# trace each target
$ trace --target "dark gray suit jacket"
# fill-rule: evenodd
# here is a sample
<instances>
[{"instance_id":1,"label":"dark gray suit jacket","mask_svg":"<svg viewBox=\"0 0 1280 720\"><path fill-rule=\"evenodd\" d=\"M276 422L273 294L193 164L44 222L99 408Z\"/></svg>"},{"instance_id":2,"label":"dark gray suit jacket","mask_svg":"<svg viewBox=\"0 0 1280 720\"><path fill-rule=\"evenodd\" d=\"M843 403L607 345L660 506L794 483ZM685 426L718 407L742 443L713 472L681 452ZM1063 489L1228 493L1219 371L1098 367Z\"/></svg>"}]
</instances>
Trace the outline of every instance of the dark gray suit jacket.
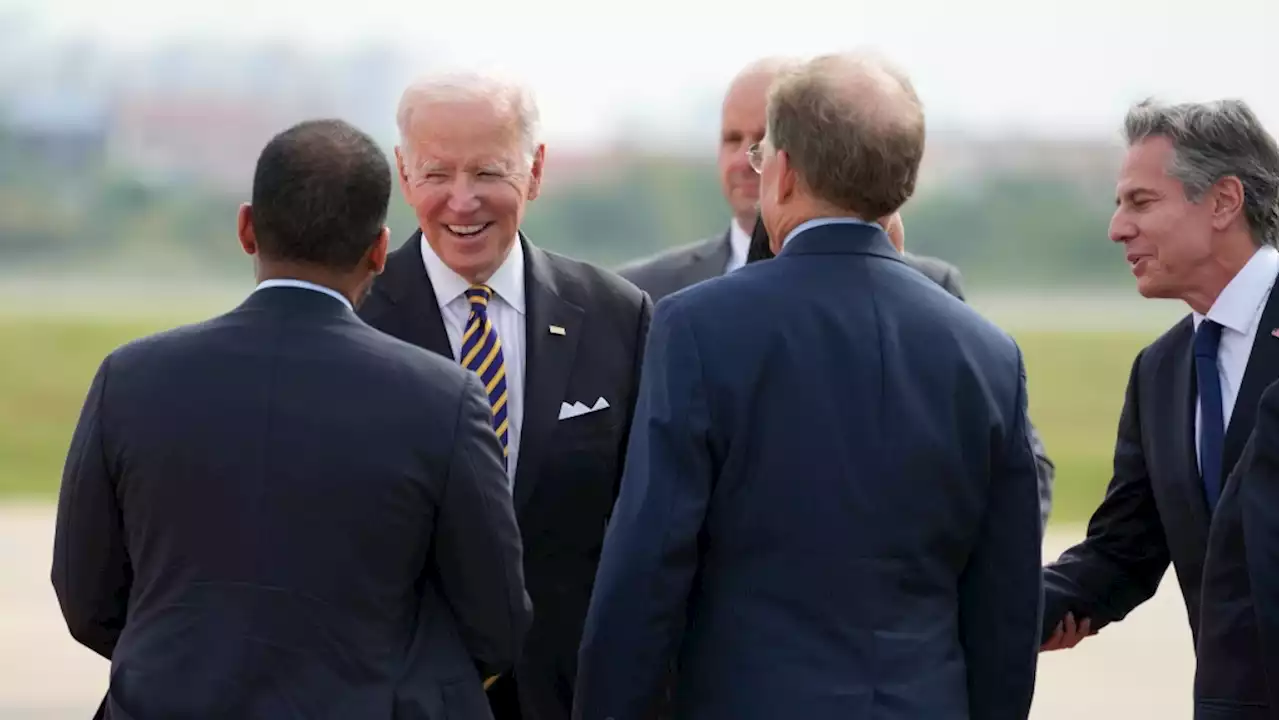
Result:
<instances>
[{"instance_id":1,"label":"dark gray suit jacket","mask_svg":"<svg viewBox=\"0 0 1280 720\"><path fill-rule=\"evenodd\" d=\"M368 327L339 300L313 290L282 287L257 290L236 310L210 321L139 340L112 352L97 370L70 446L58 506L51 580L73 638L111 661L110 685L98 716L109 719L191 717L279 720L320 717L489 719L481 676L501 672L517 660L532 614L522 575L522 547L483 388L472 373Z\"/></svg>"},{"instance_id":2,"label":"dark gray suit jacket","mask_svg":"<svg viewBox=\"0 0 1280 720\"><path fill-rule=\"evenodd\" d=\"M620 268L618 273L648 293L655 304L664 297L681 289L723 274L730 256L729 233L727 229L723 234L669 250L654 256L632 262ZM965 300L960 273L956 267L938 258L904 253L903 258L907 265L917 270L959 299ZM1041 502L1042 522L1047 522L1051 507L1055 468L1035 427L1028 421L1029 434L1037 463ZM757 221L754 236L762 233L762 224Z\"/></svg>"}]
</instances>

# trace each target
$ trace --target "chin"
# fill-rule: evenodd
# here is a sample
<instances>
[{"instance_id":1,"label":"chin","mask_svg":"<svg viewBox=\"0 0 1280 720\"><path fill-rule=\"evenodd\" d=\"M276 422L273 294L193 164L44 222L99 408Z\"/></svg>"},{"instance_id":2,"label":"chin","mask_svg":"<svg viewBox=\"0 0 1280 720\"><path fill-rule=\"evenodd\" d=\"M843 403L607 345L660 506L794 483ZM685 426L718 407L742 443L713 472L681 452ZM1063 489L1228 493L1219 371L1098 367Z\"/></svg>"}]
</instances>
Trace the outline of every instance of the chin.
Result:
<instances>
[{"instance_id":1,"label":"chin","mask_svg":"<svg viewBox=\"0 0 1280 720\"><path fill-rule=\"evenodd\" d=\"M1137 289L1140 295L1148 299L1169 299L1178 297L1166 285L1153 278L1144 278L1137 281Z\"/></svg>"}]
</instances>

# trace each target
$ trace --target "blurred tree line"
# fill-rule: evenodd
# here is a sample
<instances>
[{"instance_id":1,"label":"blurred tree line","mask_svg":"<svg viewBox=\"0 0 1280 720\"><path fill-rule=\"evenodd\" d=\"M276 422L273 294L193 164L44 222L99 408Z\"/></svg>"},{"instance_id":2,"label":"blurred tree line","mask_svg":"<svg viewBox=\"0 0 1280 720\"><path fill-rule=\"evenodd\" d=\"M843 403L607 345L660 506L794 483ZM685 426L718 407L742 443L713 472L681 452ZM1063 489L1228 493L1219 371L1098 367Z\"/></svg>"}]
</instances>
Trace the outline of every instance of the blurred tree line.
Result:
<instances>
[{"instance_id":1,"label":"blurred tree line","mask_svg":"<svg viewBox=\"0 0 1280 720\"><path fill-rule=\"evenodd\" d=\"M77 272L241 277L249 265L234 239L235 210L246 197L216 192L190 184L150 183L104 163L61 163L45 150L34 150L0 128L0 268L5 274ZM911 251L941 257L960 266L970 287L1028 287L1102 285L1128 281L1127 270L1105 234L1111 210L1112 178L1087 182L1048 171L994 173L966 183L936 186L914 197L903 213ZM728 218L711 159L634 157L580 183L550 183L546 193L531 205L523 228L535 242L549 249L611 267L634 258L724 231ZM416 228L416 220L396 192L389 220L396 246Z\"/></svg>"}]
</instances>

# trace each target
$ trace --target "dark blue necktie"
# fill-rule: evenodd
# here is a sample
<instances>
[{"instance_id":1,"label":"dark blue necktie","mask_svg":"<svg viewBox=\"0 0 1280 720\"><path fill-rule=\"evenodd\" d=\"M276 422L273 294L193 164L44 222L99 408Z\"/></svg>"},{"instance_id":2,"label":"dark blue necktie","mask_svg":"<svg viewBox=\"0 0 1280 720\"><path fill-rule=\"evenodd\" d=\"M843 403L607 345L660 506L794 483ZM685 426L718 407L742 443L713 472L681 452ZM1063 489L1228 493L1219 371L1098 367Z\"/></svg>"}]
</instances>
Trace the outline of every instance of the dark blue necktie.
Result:
<instances>
[{"instance_id":1,"label":"dark blue necktie","mask_svg":"<svg viewBox=\"0 0 1280 720\"><path fill-rule=\"evenodd\" d=\"M1221 491L1222 458L1225 432L1222 394L1217 362L1222 326L1214 321L1206 319L1201 322L1194 339L1194 352L1197 384L1201 416L1200 440L1199 444L1201 475L1209 508L1215 508Z\"/></svg>"}]
</instances>

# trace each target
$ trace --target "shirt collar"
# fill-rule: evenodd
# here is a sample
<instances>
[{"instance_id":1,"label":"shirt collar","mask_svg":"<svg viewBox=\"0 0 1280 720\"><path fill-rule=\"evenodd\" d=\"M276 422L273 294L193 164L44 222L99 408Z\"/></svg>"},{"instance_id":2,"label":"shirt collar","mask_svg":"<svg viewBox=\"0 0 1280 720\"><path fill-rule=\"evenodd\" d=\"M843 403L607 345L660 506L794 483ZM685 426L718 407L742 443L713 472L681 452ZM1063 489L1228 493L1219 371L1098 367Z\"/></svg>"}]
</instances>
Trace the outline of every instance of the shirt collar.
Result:
<instances>
[{"instance_id":1,"label":"shirt collar","mask_svg":"<svg viewBox=\"0 0 1280 720\"><path fill-rule=\"evenodd\" d=\"M730 257L728 263L728 270L736 269L745 265L749 249L751 238L749 233L745 231L735 217L731 222L729 234L730 248Z\"/></svg>"},{"instance_id":2,"label":"shirt collar","mask_svg":"<svg viewBox=\"0 0 1280 720\"><path fill-rule=\"evenodd\" d=\"M524 296L524 265L521 239L518 235L506 258L485 284L521 315L525 313ZM446 265L433 250L423 234L420 240L421 254L439 306L443 309L463 294L472 284Z\"/></svg>"},{"instance_id":3,"label":"shirt collar","mask_svg":"<svg viewBox=\"0 0 1280 720\"><path fill-rule=\"evenodd\" d=\"M1261 309L1269 295L1271 286L1277 282L1277 275L1280 271L1280 255L1275 248L1265 246L1258 249L1252 257L1224 288L1206 314L1193 313L1193 322L1196 329L1206 316L1226 328L1248 336L1255 331Z\"/></svg>"},{"instance_id":4,"label":"shirt collar","mask_svg":"<svg viewBox=\"0 0 1280 720\"><path fill-rule=\"evenodd\" d=\"M267 279L258 284L254 291L276 287L287 287L307 289L328 295L338 300L350 310L354 311L351 301L336 290L303 280L283 278Z\"/></svg>"},{"instance_id":5,"label":"shirt collar","mask_svg":"<svg viewBox=\"0 0 1280 720\"><path fill-rule=\"evenodd\" d=\"M879 224L865 221L857 218L847 217L824 217L822 218L815 218L802 223L795 228L787 235L782 244L784 246L799 234L807 230L824 225L841 224L867 225L883 230Z\"/></svg>"}]
</instances>

